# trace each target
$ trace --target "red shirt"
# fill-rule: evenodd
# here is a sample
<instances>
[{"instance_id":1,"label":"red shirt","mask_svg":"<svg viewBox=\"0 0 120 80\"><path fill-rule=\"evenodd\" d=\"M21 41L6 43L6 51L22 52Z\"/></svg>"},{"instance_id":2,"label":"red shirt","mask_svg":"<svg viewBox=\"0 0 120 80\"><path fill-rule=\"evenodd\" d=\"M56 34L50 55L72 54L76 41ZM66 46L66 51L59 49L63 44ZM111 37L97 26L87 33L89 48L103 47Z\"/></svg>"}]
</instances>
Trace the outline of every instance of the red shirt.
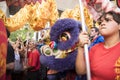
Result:
<instances>
[{"instance_id":1,"label":"red shirt","mask_svg":"<svg viewBox=\"0 0 120 80\"><path fill-rule=\"evenodd\" d=\"M90 49L90 64L91 72L92 80L120 80L120 43L119 43L116 45L108 49L105 48L103 44L104 43L101 43L97 44Z\"/></svg>"},{"instance_id":2,"label":"red shirt","mask_svg":"<svg viewBox=\"0 0 120 80\"><path fill-rule=\"evenodd\" d=\"M34 49L34 50L28 53L28 65L34 67L36 67L30 71L35 71L40 69L40 60L39 62L40 55L37 49Z\"/></svg>"}]
</instances>

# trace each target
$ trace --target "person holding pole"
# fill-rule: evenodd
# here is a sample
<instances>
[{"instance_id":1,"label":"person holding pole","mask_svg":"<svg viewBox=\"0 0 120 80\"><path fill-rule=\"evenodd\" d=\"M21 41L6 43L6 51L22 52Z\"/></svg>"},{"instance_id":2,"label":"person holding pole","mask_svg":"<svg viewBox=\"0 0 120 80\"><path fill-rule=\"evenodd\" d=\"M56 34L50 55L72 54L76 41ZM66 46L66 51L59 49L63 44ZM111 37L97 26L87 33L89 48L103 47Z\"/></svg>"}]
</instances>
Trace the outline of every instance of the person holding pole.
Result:
<instances>
[{"instance_id":1,"label":"person holding pole","mask_svg":"<svg viewBox=\"0 0 120 80\"><path fill-rule=\"evenodd\" d=\"M119 52L120 46L120 19L119 21L120 17L120 14L113 11L111 11L104 13L99 19L99 21L98 19L100 25L99 28L100 33L104 38L104 42L100 43L97 44L90 49L89 53L90 69L91 76L91 80L120 80L120 74L119 76L120 70L120 50ZM76 60L76 71L79 75L86 74L86 67L87 67L86 65L84 51L84 44L88 44L89 40L89 38L88 33L84 31L85 32L81 32L79 36L79 43L78 52Z\"/></svg>"}]
</instances>

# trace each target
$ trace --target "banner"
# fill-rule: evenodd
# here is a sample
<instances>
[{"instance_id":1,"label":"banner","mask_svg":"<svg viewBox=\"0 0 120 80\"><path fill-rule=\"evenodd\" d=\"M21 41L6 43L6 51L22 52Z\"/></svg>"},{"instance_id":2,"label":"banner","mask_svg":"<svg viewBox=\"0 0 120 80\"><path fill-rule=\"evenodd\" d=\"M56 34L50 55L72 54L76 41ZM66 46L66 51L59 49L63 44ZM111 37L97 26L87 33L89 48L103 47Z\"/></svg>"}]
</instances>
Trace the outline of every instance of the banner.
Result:
<instances>
[{"instance_id":1,"label":"banner","mask_svg":"<svg viewBox=\"0 0 120 80\"><path fill-rule=\"evenodd\" d=\"M0 19L0 80L6 80L6 61L7 47L7 39L6 30L4 25L2 21Z\"/></svg>"}]
</instances>

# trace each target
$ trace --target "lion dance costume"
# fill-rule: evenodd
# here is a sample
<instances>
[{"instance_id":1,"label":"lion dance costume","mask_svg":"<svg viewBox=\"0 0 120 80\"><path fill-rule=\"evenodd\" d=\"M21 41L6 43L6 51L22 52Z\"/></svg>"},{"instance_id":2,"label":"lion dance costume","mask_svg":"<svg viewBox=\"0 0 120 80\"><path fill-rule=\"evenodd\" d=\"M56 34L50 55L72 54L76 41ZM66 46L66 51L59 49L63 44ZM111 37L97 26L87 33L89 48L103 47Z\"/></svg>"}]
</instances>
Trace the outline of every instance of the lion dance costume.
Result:
<instances>
[{"instance_id":1,"label":"lion dance costume","mask_svg":"<svg viewBox=\"0 0 120 80\"><path fill-rule=\"evenodd\" d=\"M79 34L81 30L81 23L73 19L66 18L64 19L60 19L57 21L56 22L51 28L50 33L50 43L47 45L42 46L40 49L42 54L40 58L41 63L47 67L49 69L55 70L59 72L63 72L67 70L74 70L75 68L75 62L77 54L78 38Z\"/></svg>"}]
</instances>

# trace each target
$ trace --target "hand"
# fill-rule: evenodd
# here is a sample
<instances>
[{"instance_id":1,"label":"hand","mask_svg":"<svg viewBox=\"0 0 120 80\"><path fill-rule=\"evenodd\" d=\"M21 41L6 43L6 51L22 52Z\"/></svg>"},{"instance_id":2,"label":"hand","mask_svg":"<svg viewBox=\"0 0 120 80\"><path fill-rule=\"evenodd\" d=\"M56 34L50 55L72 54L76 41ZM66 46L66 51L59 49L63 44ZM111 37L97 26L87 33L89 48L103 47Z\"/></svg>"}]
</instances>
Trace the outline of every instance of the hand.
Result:
<instances>
[{"instance_id":1,"label":"hand","mask_svg":"<svg viewBox=\"0 0 120 80\"><path fill-rule=\"evenodd\" d=\"M79 46L83 48L85 44L88 44L89 42L89 37L87 32L81 32L79 35Z\"/></svg>"}]
</instances>

